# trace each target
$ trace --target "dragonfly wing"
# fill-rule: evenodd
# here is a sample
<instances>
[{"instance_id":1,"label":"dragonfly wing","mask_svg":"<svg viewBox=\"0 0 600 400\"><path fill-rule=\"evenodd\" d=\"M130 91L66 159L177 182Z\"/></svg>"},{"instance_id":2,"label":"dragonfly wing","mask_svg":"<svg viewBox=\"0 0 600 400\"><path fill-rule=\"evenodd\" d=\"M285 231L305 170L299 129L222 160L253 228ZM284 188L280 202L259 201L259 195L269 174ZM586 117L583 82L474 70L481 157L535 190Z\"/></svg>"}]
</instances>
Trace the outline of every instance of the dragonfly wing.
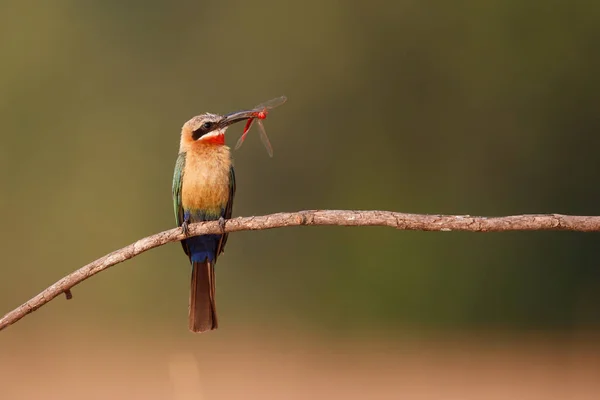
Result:
<instances>
[{"instance_id":1,"label":"dragonfly wing","mask_svg":"<svg viewBox=\"0 0 600 400\"><path fill-rule=\"evenodd\" d=\"M282 97L275 98L267 101L256 106L254 109L260 111L269 110L279 106L286 102L287 98L286 96L280 96Z\"/></svg>"},{"instance_id":2,"label":"dragonfly wing","mask_svg":"<svg viewBox=\"0 0 600 400\"><path fill-rule=\"evenodd\" d=\"M259 126L260 136L261 140L267 151L270 157L273 157L273 150L270 142L267 135L263 124L261 120L257 120L258 126Z\"/></svg>"},{"instance_id":3,"label":"dragonfly wing","mask_svg":"<svg viewBox=\"0 0 600 400\"><path fill-rule=\"evenodd\" d=\"M241 136L236 143L235 148L233 149L238 150L240 148L244 140L244 136Z\"/></svg>"}]
</instances>

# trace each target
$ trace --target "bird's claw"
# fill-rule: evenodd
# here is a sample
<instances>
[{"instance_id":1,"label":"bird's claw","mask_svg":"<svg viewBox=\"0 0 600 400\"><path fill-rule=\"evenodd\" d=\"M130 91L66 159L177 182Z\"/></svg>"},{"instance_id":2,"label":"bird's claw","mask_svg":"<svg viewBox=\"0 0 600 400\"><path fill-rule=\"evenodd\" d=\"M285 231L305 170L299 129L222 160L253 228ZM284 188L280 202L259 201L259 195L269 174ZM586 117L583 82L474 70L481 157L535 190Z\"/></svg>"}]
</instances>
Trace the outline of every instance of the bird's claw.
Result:
<instances>
[{"instance_id":1,"label":"bird's claw","mask_svg":"<svg viewBox=\"0 0 600 400\"><path fill-rule=\"evenodd\" d=\"M183 232L185 236L189 236L189 225L187 221L184 221L181 226L182 230L182 234Z\"/></svg>"},{"instance_id":2,"label":"bird's claw","mask_svg":"<svg viewBox=\"0 0 600 400\"><path fill-rule=\"evenodd\" d=\"M219 226L221 230L221 233L224 234L225 232L226 219L225 219L222 217L220 217L218 221Z\"/></svg>"}]
</instances>

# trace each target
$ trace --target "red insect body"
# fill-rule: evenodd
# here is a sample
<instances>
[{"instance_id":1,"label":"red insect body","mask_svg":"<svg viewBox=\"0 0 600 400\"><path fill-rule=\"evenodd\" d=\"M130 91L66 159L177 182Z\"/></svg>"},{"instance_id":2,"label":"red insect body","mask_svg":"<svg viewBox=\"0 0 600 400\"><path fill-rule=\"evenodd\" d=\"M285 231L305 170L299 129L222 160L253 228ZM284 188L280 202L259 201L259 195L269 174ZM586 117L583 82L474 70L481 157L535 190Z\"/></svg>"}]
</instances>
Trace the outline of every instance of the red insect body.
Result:
<instances>
[{"instance_id":1,"label":"red insect body","mask_svg":"<svg viewBox=\"0 0 600 400\"><path fill-rule=\"evenodd\" d=\"M245 139L245 138L253 123L254 119L255 118L249 118L247 122L243 131L243 133L239 140L238 139L238 144L236 144L236 148L238 148Z\"/></svg>"},{"instance_id":2,"label":"red insect body","mask_svg":"<svg viewBox=\"0 0 600 400\"><path fill-rule=\"evenodd\" d=\"M247 122L244 129L243 134L245 136L249 130L253 122L254 118L249 118Z\"/></svg>"}]
</instances>

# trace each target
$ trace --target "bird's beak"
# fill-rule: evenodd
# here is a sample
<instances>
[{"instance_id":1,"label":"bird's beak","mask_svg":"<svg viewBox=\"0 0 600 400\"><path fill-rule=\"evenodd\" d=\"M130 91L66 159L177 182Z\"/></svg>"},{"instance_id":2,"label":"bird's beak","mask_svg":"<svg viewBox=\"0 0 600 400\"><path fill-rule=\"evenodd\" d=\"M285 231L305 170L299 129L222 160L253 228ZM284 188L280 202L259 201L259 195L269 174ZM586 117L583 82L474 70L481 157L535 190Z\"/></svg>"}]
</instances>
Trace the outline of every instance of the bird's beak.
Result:
<instances>
[{"instance_id":1,"label":"bird's beak","mask_svg":"<svg viewBox=\"0 0 600 400\"><path fill-rule=\"evenodd\" d=\"M222 128L228 127L229 125L250 119L255 117L255 111L249 110L239 111L227 114L219 121L219 127Z\"/></svg>"}]
</instances>

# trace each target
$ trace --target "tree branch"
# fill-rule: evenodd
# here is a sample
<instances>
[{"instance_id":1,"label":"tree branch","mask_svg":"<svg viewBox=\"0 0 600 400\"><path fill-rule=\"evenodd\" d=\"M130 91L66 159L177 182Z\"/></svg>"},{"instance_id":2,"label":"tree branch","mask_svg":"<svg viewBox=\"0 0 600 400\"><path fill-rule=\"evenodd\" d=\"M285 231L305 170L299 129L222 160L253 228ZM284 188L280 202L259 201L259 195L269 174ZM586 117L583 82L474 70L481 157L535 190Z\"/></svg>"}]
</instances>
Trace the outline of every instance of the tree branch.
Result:
<instances>
[{"instance_id":1,"label":"tree branch","mask_svg":"<svg viewBox=\"0 0 600 400\"><path fill-rule=\"evenodd\" d=\"M361 226L385 226L403 230L488 232L558 230L588 232L600 231L600 216L572 216L556 214L523 215L489 218L485 217L409 214L386 211L309 210L291 213L280 213L263 216L239 217L227 221L223 230L217 221L193 224L189 225L189 236L249 230L260 230L291 226L312 225ZM165 244L182 240L185 236L180 228L175 228L139 240L121 249L104 256L86 265L61 279L25 303L5 315L0 321L0 330L6 328L63 293L69 298L71 288L94 275L112 266L132 258L146 251Z\"/></svg>"}]
</instances>

